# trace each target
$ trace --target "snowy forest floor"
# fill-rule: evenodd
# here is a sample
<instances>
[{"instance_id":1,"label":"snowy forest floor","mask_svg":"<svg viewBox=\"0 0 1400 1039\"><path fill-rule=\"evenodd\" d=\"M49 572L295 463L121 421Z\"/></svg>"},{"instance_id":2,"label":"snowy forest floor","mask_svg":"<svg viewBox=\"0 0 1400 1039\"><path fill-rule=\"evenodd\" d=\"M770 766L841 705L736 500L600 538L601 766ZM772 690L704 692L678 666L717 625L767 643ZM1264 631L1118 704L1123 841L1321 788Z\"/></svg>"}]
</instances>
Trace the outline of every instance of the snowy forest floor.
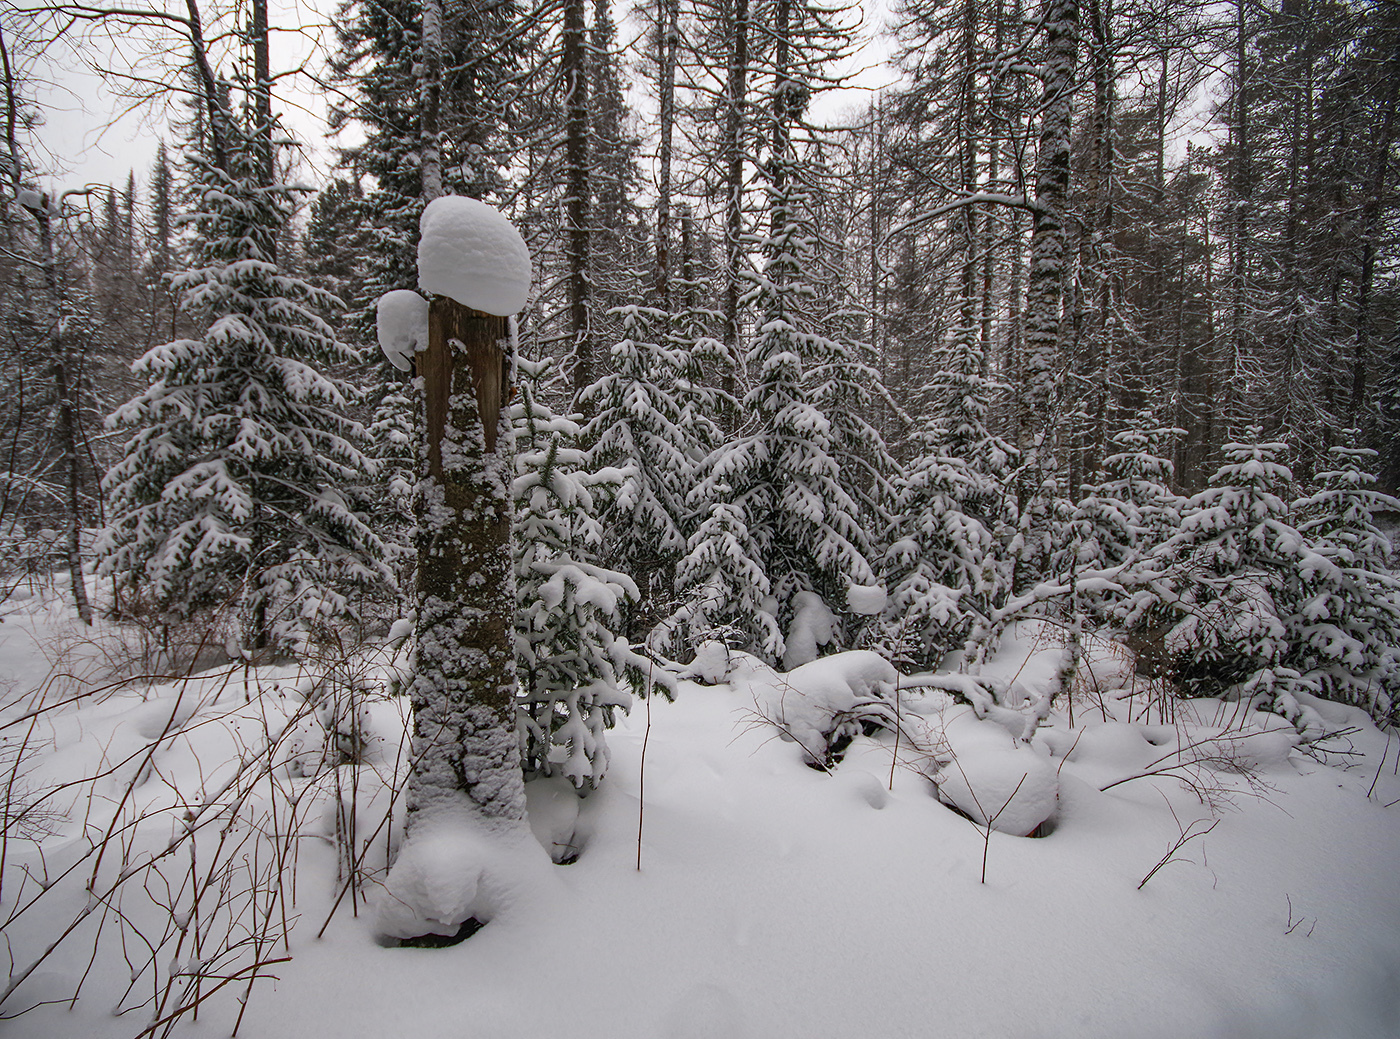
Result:
<instances>
[{"instance_id":1,"label":"snowy forest floor","mask_svg":"<svg viewBox=\"0 0 1400 1039\"><path fill-rule=\"evenodd\" d=\"M331 780L355 789L365 872L382 867L388 830L373 831L402 760L402 707L386 697L365 705L358 763L322 768L328 712L304 710L313 685L293 666L214 672L186 682L138 684L58 702L101 683L115 635L82 633L52 597L38 596L8 612L0 629L0 675L13 684L3 717L9 787L3 916L35 901L4 935L14 962L22 965L82 912L91 862L49 886L18 883L88 854L106 804L145 814L122 853L130 864L179 837L178 809L215 790L273 734L271 761L242 800L248 837L229 858L249 877L296 879L289 948L254 986L237 1034L254 1039L507 1039L553 1035L579 1039L780 1039L784 1037L1246 1037L1363 1039L1400 1036L1400 807L1399 744L1354 710L1324 704L1328 723L1352 731L1308 756L1283 735L1274 717L1211 701L1149 703L1145 693L1078 694L1071 723L1062 698L1029 749L1058 770L1058 813L1040 839L987 831L940 803L928 776L941 730L967 713L936 692L906 691L910 742L896 751L893 735L858 736L830 774L805 766L801 748L763 719L792 692L781 678L745 657L721 685L681 682L676 702L639 703L609 736L613 764L601 789L579 803L558 778L532 785L536 832L580 845L578 860L526 885L480 933L449 949L388 948L375 940L372 911L346 897L317 938L340 890ZM183 956L167 938L186 926L182 849L122 897L132 933L92 911L11 997L5 1012L55 999L0 1025L6 1039L134 1037L151 1018L150 996ZM1029 688L1050 678L1055 649L1025 630L992 665ZM228 1036L240 1007L231 984L173 1034ZM54 666L77 677L48 687L48 709L28 723L14 724ZM144 954L138 931L160 949L119 1017L112 1012ZM45 798L36 830L10 833L19 805ZM216 862L219 824L205 832L196 861ZM270 826L247 821L279 802L283 815ZM71 1010L65 998L87 970L82 996ZM82 780L64 800L55 785Z\"/></svg>"}]
</instances>

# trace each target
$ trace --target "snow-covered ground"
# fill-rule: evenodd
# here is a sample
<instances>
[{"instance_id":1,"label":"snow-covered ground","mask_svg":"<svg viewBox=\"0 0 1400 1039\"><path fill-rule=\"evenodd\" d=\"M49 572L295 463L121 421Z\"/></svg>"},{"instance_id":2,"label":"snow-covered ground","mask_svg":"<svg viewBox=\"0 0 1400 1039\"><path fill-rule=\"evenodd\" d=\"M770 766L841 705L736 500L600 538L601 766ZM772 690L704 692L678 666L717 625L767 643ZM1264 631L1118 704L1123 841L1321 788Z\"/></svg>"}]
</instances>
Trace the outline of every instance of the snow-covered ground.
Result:
<instances>
[{"instance_id":1,"label":"snow-covered ground","mask_svg":"<svg viewBox=\"0 0 1400 1039\"><path fill-rule=\"evenodd\" d=\"M373 933L373 911L346 898L317 938L338 892L336 855L326 773L316 778L331 712L304 709L314 683L296 668L233 670L192 681L130 686L41 714L38 726L8 725L5 747L29 731L28 798L55 783L88 777L34 842L8 841L3 913L16 906L18 869L58 868L86 846L81 819L98 820L112 797L155 808L217 788L272 735L277 759L248 783L248 814L287 798L280 821L240 845L246 876L270 877L280 832L297 862L289 956L253 987L238 1033L251 1039L533 1037L632 1039L830 1037L1242 1037L1363 1039L1400 1036L1400 807L1399 746L1357 712L1323 704L1329 723L1357 731L1330 743L1329 765L1299 751L1277 717L1210 702L1166 704L1079 689L1072 728L1061 700L1029 748L934 689L899 687L902 737L857 735L831 772L805 766L801 725L876 688L876 664L830 657L783 678L742 657L719 685L682 681L676 702L640 704L610 736L613 764L602 788L580 803L552 780L531 786L537 832L578 846L577 862L532 872L498 899L499 915L465 943L445 949L387 948ZM7 1039L96 1039L137 1035L151 1008L111 1014L143 950L123 947L112 921L76 1006L45 1005L0 1026ZM362 715L365 764L336 769L344 791L355 774L366 868L379 866L388 832L371 833L400 754L401 714L394 701L374 700ZM21 692L38 684L74 631L64 612L39 596L0 623L0 671ZM985 829L942 804L929 777L937 772L954 801L959 783L990 804L1010 774L1023 794L1058 794L1058 808L1038 839ZM86 903L80 883L59 882L5 935L19 963ZM88 967L93 945L81 929L14 994L6 1010L65 995ZM1028 629L992 666L1033 693L1053 672L1053 650ZM179 927L184 863L147 876L144 908L129 894L126 910L152 935L163 899ZM236 984L214 996L176 1034L227 1036L237 1015ZM151 818L129 854L163 847L193 822L174 811ZM95 684L99 641L79 643L66 664Z\"/></svg>"}]
</instances>

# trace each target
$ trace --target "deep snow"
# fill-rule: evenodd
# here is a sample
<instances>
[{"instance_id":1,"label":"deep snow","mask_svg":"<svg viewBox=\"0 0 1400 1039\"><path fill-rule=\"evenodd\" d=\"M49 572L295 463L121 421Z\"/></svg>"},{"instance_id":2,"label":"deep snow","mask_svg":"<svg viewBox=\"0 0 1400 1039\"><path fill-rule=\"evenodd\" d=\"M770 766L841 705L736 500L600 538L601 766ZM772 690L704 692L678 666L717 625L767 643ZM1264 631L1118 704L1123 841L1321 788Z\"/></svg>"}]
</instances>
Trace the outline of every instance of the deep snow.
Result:
<instances>
[{"instance_id":1,"label":"deep snow","mask_svg":"<svg viewBox=\"0 0 1400 1039\"><path fill-rule=\"evenodd\" d=\"M1380 734L1357 712L1324 704L1333 724L1358 727L1329 767L1301 753L1275 717L1212 702L1177 703L1166 723L1143 691L1127 699L1080 690L1073 727L1059 709L1031 745L997 752L1035 757L1058 781L1058 811L1045 838L990 833L941 804L928 777L978 722L936 689L899 691L905 738L857 736L831 773L803 765L805 750L768 722L776 696L836 696L835 670L865 675L867 692L887 676L839 659L806 666L817 681L796 683L736 654L723 684L682 683L676 703L639 704L610 736L613 766L601 790L579 802L557 779L529 784L536 834L580 849L578 861L526 879L496 905L495 919L461 946L436 950L383 947L372 931L373 913L343 903L321 940L314 937L335 895L336 858L323 810L303 813L292 958L255 987L239 1035L260 1039L335 1037L653 1039L808 1037L1231 1037L1376 1039L1400 1035L1400 820L1399 740ZM166 733L148 789L214 783L233 730L308 693L307 676L267 667L221 681L129 688L54 714L30 784L72 777ZM135 1035L142 1022L106 1013L126 980L121 955L105 950L75 1011L46 1005L0 1027L6 1037L57 1039ZM38 597L0 624L0 671L30 685L46 669L34 639L72 647L72 664L96 657L62 612ZM372 739L361 777L366 823L388 802L373 776L394 771L402 713L382 699L365 708ZM1032 689L1053 674L1056 653L1026 629L990 667ZM1212 764L1189 773L1209 785L1209 806L1172 775L1108 784L1153 767L1183 745ZM46 966L35 993L54 996L84 968L86 948ZM302 764L284 771L287 790L311 785L319 745L314 723L298 738ZM228 1035L235 1004L209 1003L188 1035ZM1187 826L1220 822L1137 889ZM640 813L642 741L646 740L645 811ZM52 855L73 833L48 838ZM1252 775L1219 766L1250 764Z\"/></svg>"}]
</instances>

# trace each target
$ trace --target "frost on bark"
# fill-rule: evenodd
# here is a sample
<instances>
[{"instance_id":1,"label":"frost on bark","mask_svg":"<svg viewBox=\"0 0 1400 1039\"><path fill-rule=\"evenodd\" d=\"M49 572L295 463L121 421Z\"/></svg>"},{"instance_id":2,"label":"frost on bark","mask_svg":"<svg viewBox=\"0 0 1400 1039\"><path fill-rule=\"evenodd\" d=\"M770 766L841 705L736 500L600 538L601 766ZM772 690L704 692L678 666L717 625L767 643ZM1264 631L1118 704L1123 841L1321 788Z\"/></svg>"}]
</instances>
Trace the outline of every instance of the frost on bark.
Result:
<instances>
[{"instance_id":1,"label":"frost on bark","mask_svg":"<svg viewBox=\"0 0 1400 1039\"><path fill-rule=\"evenodd\" d=\"M567 234L565 248L568 270L569 331L573 358L573 387L575 399L593 382L594 370L589 273L590 261L590 177L588 61L583 0L568 0L563 9L563 30L561 38L561 56L565 101L565 140L566 218Z\"/></svg>"},{"instance_id":2,"label":"frost on bark","mask_svg":"<svg viewBox=\"0 0 1400 1039\"><path fill-rule=\"evenodd\" d=\"M511 622L514 609L510 545L510 434L502 409L508 384L505 319L470 309L446 297L436 297L429 309L429 348L417 358L424 388L425 442L421 445L417 596L417 645L411 694L414 719L414 764L408 792L409 832L434 813L468 811L487 820L523 820L525 803L514 723L514 671Z\"/></svg>"}]
</instances>

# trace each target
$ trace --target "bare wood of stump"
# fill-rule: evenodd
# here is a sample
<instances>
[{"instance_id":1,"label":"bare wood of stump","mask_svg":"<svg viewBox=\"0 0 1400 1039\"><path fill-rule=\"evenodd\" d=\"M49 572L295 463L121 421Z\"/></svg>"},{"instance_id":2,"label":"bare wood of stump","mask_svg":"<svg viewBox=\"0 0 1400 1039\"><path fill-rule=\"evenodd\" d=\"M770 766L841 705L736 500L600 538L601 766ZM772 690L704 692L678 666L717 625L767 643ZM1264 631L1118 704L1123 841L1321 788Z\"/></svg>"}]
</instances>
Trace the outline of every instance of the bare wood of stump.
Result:
<instances>
[{"instance_id":1,"label":"bare wood of stump","mask_svg":"<svg viewBox=\"0 0 1400 1039\"><path fill-rule=\"evenodd\" d=\"M495 454L509 379L505 319L467 308L440 296L429 304L429 348L415 359L423 379L425 432L419 529L417 655L412 693L416 755L409 790L410 831L415 813L463 794L484 817L523 819L524 801L514 726L514 670L511 629L514 605L510 579L509 459Z\"/></svg>"},{"instance_id":2,"label":"bare wood of stump","mask_svg":"<svg viewBox=\"0 0 1400 1039\"><path fill-rule=\"evenodd\" d=\"M447 297L434 297L429 310L429 348L417 357L418 372L424 379L427 439L430 471L435 479L442 479L441 440L444 433L452 384L454 362L467 372L476 390L477 409L480 416L499 416L506 392L509 359L499 345L507 338L507 319L466 307ZM487 452L494 452L497 440L496 423L483 420ZM449 345L453 339L462 343L461 357L455 358Z\"/></svg>"}]
</instances>

